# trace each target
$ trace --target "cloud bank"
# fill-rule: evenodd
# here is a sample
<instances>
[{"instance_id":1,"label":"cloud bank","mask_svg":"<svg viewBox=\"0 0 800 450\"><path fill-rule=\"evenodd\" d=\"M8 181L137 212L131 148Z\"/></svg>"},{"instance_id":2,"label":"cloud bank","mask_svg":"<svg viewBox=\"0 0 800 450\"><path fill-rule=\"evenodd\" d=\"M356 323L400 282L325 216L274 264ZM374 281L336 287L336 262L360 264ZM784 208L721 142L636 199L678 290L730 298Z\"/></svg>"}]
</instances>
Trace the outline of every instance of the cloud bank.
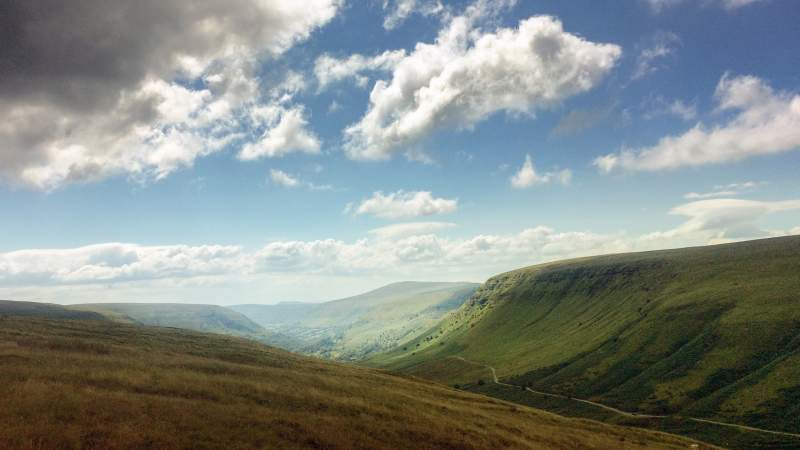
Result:
<instances>
[{"instance_id":1,"label":"cloud bank","mask_svg":"<svg viewBox=\"0 0 800 450\"><path fill-rule=\"evenodd\" d=\"M197 158L222 150L234 142L248 142L251 138L243 130L249 128L253 113L264 104L276 103L273 97L262 98L254 68L258 61L279 55L332 19L339 9L340 0L312 0L303 3L286 0L263 1L235 0L223 3L198 0L144 0L131 3L90 0L73 3L30 0L10 2L0 20L0 80L0 178L7 182L45 190L57 188L67 183L92 181L121 174L141 179L162 178L182 167L191 166ZM298 125L297 110L290 107L286 113L279 113L278 129L263 147L263 153L312 149L315 145L307 139L286 137L287 129ZM280 150L279 139L287 139L286 149Z\"/></svg>"},{"instance_id":2,"label":"cloud bank","mask_svg":"<svg viewBox=\"0 0 800 450\"><path fill-rule=\"evenodd\" d=\"M574 257L715 243L800 233L800 228L778 229L765 228L762 223L768 216L800 210L800 200L762 201L735 199L710 199L681 204L669 212L684 221L674 228L636 236L622 232L603 234L586 231L560 231L544 226L529 227L515 233L451 237L443 234L456 225L446 222L413 222L391 225L372 230L365 237L351 241L335 239L273 241L260 248L246 249L240 246L212 245L189 246L185 245L148 246L125 243L108 243L68 249L32 249L0 253L0 293L7 297L26 295L43 296L66 292L74 296L89 292L119 299L138 300L129 296L149 286L167 287L183 293L192 286L199 287L198 296L219 284L226 284L224 293L241 289L243 298L252 300L248 282L267 279L280 284L294 279L294 295L302 296L309 283L322 283L332 277L360 282L366 279L396 280L428 274L438 280L480 280L498 273L533 264Z\"/></svg>"}]
</instances>

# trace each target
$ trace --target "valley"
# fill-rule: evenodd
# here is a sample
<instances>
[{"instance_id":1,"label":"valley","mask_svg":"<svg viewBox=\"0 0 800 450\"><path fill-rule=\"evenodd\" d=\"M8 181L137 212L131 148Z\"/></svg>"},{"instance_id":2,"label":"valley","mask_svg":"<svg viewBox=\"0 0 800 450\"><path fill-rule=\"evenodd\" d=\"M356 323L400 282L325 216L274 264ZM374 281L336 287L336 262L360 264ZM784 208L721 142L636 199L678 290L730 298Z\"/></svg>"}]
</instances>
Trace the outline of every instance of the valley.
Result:
<instances>
[{"instance_id":1,"label":"valley","mask_svg":"<svg viewBox=\"0 0 800 450\"><path fill-rule=\"evenodd\" d=\"M237 305L229 308L249 317L264 328L287 338L287 342L274 344L293 351L344 361L358 361L374 354L389 350L416 337L435 325L449 313L457 309L472 295L479 285L470 283L403 282L393 284L362 294L348 298L320 303L285 303L274 305Z\"/></svg>"},{"instance_id":2,"label":"valley","mask_svg":"<svg viewBox=\"0 0 800 450\"><path fill-rule=\"evenodd\" d=\"M0 302L3 341L0 345L1 377L10 383L41 383L41 389L54 389L78 406L68 416L76 420L94 407L86 398L125 397L124 408L156 402L199 402L195 409L213 415L228 407L251 423L267 423L236 409L250 403L266 417L281 417L306 436L317 436L309 429L350 420L340 403L354 394L370 420L400 420L405 433L433 433L409 416L415 405L449 424L469 408L482 411L468 416L496 422L492 425L447 425L438 436L424 435L433 449L454 443L460 448L482 448L501 441L507 446L536 447L545 434L553 445L587 449L608 438L629 444L630 435L649 448L678 443L653 432L669 433L729 448L791 448L800 445L800 424L795 420L800 379L799 237L788 237L704 247L584 258L543 264L499 275L482 284L398 282L354 297L327 302L222 307L213 305L96 303L65 306L28 302ZM358 420L355 433L332 447L389 449L398 431L378 440L359 435L373 433ZM53 376L40 372L43 360L60 361ZM248 435L240 439L285 439L288 433ZM571 427L585 427L587 441L572 437ZM330 432L325 430L311 441L331 444ZM312 423L296 415L308 408L315 417ZM399 413L393 403L415 399ZM85 424L70 438L82 442ZM153 439L183 446L158 433ZM34 433L17 423L14 433ZM15 398L25 410L28 394ZM210 435L201 437L214 447L217 437ZM60 423L61 417L47 417L48 423ZM116 430L101 439L114 441ZM105 416L116 427L129 427ZM480 430L478 439L466 429Z\"/></svg>"}]
</instances>

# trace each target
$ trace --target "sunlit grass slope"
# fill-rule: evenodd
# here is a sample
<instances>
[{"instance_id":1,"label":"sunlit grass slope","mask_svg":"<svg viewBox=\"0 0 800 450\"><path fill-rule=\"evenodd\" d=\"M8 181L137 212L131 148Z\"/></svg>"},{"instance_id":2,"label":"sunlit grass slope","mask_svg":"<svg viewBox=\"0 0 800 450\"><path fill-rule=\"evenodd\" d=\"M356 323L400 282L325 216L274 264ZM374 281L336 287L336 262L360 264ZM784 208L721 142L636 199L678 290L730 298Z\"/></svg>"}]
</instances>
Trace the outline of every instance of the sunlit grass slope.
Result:
<instances>
[{"instance_id":1,"label":"sunlit grass slope","mask_svg":"<svg viewBox=\"0 0 800 450\"><path fill-rule=\"evenodd\" d=\"M302 357L239 338L173 329L128 325L110 321L73 321L3 316L0 322L0 448L28 449L41 448L191 449L322 448L338 449L463 448L687 448L692 442L674 436L562 417L435 384L378 371Z\"/></svg>"},{"instance_id":2,"label":"sunlit grass slope","mask_svg":"<svg viewBox=\"0 0 800 450\"><path fill-rule=\"evenodd\" d=\"M481 367L451 357L458 356L495 367L501 377L515 384L529 384L536 389L591 399L632 411L714 418L778 430L800 432L800 266L800 237L788 237L716 246L587 258L535 266L496 276L483 285L464 306L406 347L373 358L372 364L449 383L475 382Z\"/></svg>"}]
</instances>

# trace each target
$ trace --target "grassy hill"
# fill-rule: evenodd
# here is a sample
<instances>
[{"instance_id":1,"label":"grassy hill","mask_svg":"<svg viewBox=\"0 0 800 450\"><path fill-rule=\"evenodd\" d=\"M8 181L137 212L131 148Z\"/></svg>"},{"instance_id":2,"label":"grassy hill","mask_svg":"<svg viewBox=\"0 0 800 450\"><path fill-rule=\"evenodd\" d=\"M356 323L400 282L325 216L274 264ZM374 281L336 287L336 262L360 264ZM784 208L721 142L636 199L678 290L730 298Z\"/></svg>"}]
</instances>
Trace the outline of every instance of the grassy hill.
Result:
<instances>
[{"instance_id":1,"label":"grassy hill","mask_svg":"<svg viewBox=\"0 0 800 450\"><path fill-rule=\"evenodd\" d=\"M242 336L262 334L263 328L245 316L233 310L219 306L212 305L135 303L109 303L107 304L86 304L74 305L69 308L79 311L92 311L122 322L165 327L183 328L197 331L236 335Z\"/></svg>"},{"instance_id":2,"label":"grassy hill","mask_svg":"<svg viewBox=\"0 0 800 450\"><path fill-rule=\"evenodd\" d=\"M577 259L531 267L503 274L489 280L457 311L405 347L373 358L372 364L449 383L470 383L488 376L484 365L495 367L499 376L512 384L530 385L533 389L597 401L629 411L708 418L800 433L800 288L800 237L788 237L716 246Z\"/></svg>"},{"instance_id":3,"label":"grassy hill","mask_svg":"<svg viewBox=\"0 0 800 450\"><path fill-rule=\"evenodd\" d=\"M693 443L683 438L644 430L618 427L591 421L568 418L402 376L294 355L250 341L233 337L182 330L140 326L108 321L78 321L2 316L0 326L0 448L28 449L51 448L183 449L308 448L350 449L443 448L687 448Z\"/></svg>"},{"instance_id":4,"label":"grassy hill","mask_svg":"<svg viewBox=\"0 0 800 450\"><path fill-rule=\"evenodd\" d=\"M265 327L294 339L296 343L285 347L291 350L339 360L359 360L369 355L390 349L412 339L436 324L449 312L459 307L474 291L479 285L470 283L438 283L405 282L393 284L353 297L318 304L298 303L287 303L275 305L239 305L231 308L246 315Z\"/></svg>"},{"instance_id":5,"label":"grassy hill","mask_svg":"<svg viewBox=\"0 0 800 450\"><path fill-rule=\"evenodd\" d=\"M53 304L32 302L0 300L0 317L47 317L56 319L95 320L107 320L107 318L101 314L89 311L78 311L62 306Z\"/></svg>"}]
</instances>

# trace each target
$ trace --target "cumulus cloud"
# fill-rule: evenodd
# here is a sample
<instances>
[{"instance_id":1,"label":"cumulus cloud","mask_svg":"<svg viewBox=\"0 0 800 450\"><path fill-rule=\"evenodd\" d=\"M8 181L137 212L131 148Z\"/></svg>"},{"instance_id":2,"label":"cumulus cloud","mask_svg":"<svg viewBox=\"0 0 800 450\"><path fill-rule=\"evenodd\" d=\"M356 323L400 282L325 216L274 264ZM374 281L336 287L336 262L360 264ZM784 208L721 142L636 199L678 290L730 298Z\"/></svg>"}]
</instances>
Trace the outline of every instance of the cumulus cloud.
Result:
<instances>
[{"instance_id":1,"label":"cumulus cloud","mask_svg":"<svg viewBox=\"0 0 800 450\"><path fill-rule=\"evenodd\" d=\"M386 51L370 58L357 53L346 58L339 59L327 54L319 56L315 61L314 72L320 90L324 90L331 84L349 79L355 80L356 84L365 88L370 79L363 72L389 71L393 69L399 61L406 57L406 50Z\"/></svg>"},{"instance_id":2,"label":"cumulus cloud","mask_svg":"<svg viewBox=\"0 0 800 450\"><path fill-rule=\"evenodd\" d=\"M345 130L345 150L348 156L355 159L371 160L385 159L398 152L409 153L418 142L438 129L468 129L497 112L531 116L538 110L551 107L570 97L591 90L613 68L622 53L617 45L595 43L564 31L561 21L549 16L532 17L520 22L517 28L501 28L489 33L478 26L494 11L502 7L504 2L481 1L467 8L464 14L450 19L433 43L418 43L413 50L396 64L389 80L377 80L371 92L368 110L360 120Z\"/></svg>"},{"instance_id":3,"label":"cumulus cloud","mask_svg":"<svg viewBox=\"0 0 800 450\"><path fill-rule=\"evenodd\" d=\"M730 11L738 9L745 6L765 1L766 0L703 0L702 3L707 5L718 6ZM665 9L685 2L687 0L646 0L654 12L660 12Z\"/></svg>"},{"instance_id":4,"label":"cumulus cloud","mask_svg":"<svg viewBox=\"0 0 800 450\"><path fill-rule=\"evenodd\" d=\"M634 81L645 77L663 68L664 60L674 55L677 47L680 43L680 39L674 33L666 32L658 32L653 37L648 45L642 49L638 56L635 68L632 77Z\"/></svg>"},{"instance_id":5,"label":"cumulus cloud","mask_svg":"<svg viewBox=\"0 0 800 450\"><path fill-rule=\"evenodd\" d=\"M385 219L405 219L451 213L456 211L458 207L458 199L436 198L430 191L401 191L385 194L379 191L374 193L371 197L363 200L358 206L348 205L347 211L357 215L370 215Z\"/></svg>"},{"instance_id":6,"label":"cumulus cloud","mask_svg":"<svg viewBox=\"0 0 800 450\"><path fill-rule=\"evenodd\" d=\"M280 170L272 169L270 172L270 178L273 183L279 186L290 188L295 188L301 186L302 184L300 180L292 176L287 173Z\"/></svg>"},{"instance_id":7,"label":"cumulus cloud","mask_svg":"<svg viewBox=\"0 0 800 450\"><path fill-rule=\"evenodd\" d=\"M312 182L302 180L297 177L278 169L270 169L269 177L272 183L278 186L292 189L297 188L303 188L314 191L327 190L331 190L333 187L329 185L318 185Z\"/></svg>"},{"instance_id":8,"label":"cumulus cloud","mask_svg":"<svg viewBox=\"0 0 800 450\"><path fill-rule=\"evenodd\" d=\"M241 130L253 109L273 98L261 98L255 68L258 61L279 55L333 18L339 7L339 0L314 0L310 2L233 0L225 3L199 1L149 0L131 3L91 0L73 4L54 4L45 0L11 1L0 22L0 79L4 79L0 89L0 174L3 180L40 189L54 189L66 183L91 181L122 173L139 178L161 178L178 169L192 165L196 159L248 138Z\"/></svg>"},{"instance_id":9,"label":"cumulus cloud","mask_svg":"<svg viewBox=\"0 0 800 450\"><path fill-rule=\"evenodd\" d=\"M414 14L418 14L424 16L435 16L444 13L446 10L440 0L386 0L383 5L384 9L389 9L389 12L385 18L383 25L385 29L390 30L398 27L409 17Z\"/></svg>"},{"instance_id":10,"label":"cumulus cloud","mask_svg":"<svg viewBox=\"0 0 800 450\"><path fill-rule=\"evenodd\" d=\"M513 187L517 189L523 189L538 185L548 184L554 182L564 185L568 185L571 181L572 177L572 173L568 168L560 171L541 173L537 173L532 161L530 155L526 155L525 161L519 171L510 178L510 182Z\"/></svg>"},{"instance_id":11,"label":"cumulus cloud","mask_svg":"<svg viewBox=\"0 0 800 450\"><path fill-rule=\"evenodd\" d=\"M792 151L800 148L800 95L776 91L761 79L751 76L732 77L725 75L718 84L715 95L720 113L736 113L725 123L711 127L699 124L682 135L664 137L655 146L638 149L624 149L618 153L606 155L596 159L594 163L603 173L618 169L638 171L655 171L690 166L728 163L756 156Z\"/></svg>"},{"instance_id":12,"label":"cumulus cloud","mask_svg":"<svg viewBox=\"0 0 800 450\"><path fill-rule=\"evenodd\" d=\"M315 134L307 129L308 123L302 108L297 107L290 109L281 109L267 123L269 124L259 139L254 142L247 143L239 153L238 158L245 161L258 159L266 157L270 158L278 157L295 152L300 152L310 154L316 154L320 153L321 142Z\"/></svg>"}]
</instances>

